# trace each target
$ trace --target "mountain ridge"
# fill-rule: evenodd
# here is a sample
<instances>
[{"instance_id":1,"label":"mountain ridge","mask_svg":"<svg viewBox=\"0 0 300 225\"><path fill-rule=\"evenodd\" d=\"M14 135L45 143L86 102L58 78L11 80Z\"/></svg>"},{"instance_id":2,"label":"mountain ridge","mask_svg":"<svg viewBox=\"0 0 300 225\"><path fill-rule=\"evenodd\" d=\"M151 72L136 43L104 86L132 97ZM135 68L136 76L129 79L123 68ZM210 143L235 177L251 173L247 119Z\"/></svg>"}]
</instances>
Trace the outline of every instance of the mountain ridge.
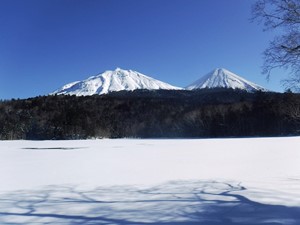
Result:
<instances>
[{"instance_id":1,"label":"mountain ridge","mask_svg":"<svg viewBox=\"0 0 300 225\"><path fill-rule=\"evenodd\" d=\"M268 91L267 89L248 80L224 68L217 68L192 83L185 88L177 87L143 74L139 72L131 70L124 70L120 68L116 68L115 70L109 70L81 81L72 82L65 85L53 92L49 95L59 94L82 96L88 96L96 94L99 95L117 91L131 91L139 89L156 90L160 89L169 90L189 90L209 88L227 88L244 90L248 92L263 91Z\"/></svg>"},{"instance_id":2,"label":"mountain ridge","mask_svg":"<svg viewBox=\"0 0 300 225\"><path fill-rule=\"evenodd\" d=\"M207 88L226 88L239 89L244 90L249 92L260 91L268 91L267 89L250 81L249 81L242 77L226 69L222 68L217 68L215 69L209 73L203 76L186 87L187 90L189 90Z\"/></svg>"},{"instance_id":3,"label":"mountain ridge","mask_svg":"<svg viewBox=\"0 0 300 225\"><path fill-rule=\"evenodd\" d=\"M108 70L100 74L93 76L81 81L77 81L69 83L63 86L50 94L66 94L71 95L84 96L98 94L106 94L110 92L117 91L127 90L129 91L139 89L158 90L156 89L178 90L182 89L182 88L171 85L143 74L136 71L130 70L124 70L120 68L116 68L115 70Z\"/></svg>"}]
</instances>

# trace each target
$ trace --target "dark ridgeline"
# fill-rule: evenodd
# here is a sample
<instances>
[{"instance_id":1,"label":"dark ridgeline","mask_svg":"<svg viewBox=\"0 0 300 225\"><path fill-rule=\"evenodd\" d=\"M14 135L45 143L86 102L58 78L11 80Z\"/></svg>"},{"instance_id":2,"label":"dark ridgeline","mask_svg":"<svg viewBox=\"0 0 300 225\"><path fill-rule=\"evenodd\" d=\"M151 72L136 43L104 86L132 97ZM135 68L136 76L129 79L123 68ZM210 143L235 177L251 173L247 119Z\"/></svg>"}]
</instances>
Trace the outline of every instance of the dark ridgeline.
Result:
<instances>
[{"instance_id":1,"label":"dark ridgeline","mask_svg":"<svg viewBox=\"0 0 300 225\"><path fill-rule=\"evenodd\" d=\"M203 89L194 91L172 90L141 90L116 92L105 95L97 95L85 97L62 95L44 96L21 100L0 101L0 139L30 139L34 140L53 139L80 139L97 137L118 138L126 137L141 138L199 138L222 137L247 137L300 135L300 95L291 93L279 93L263 92L249 93L241 90L223 89Z\"/></svg>"}]
</instances>

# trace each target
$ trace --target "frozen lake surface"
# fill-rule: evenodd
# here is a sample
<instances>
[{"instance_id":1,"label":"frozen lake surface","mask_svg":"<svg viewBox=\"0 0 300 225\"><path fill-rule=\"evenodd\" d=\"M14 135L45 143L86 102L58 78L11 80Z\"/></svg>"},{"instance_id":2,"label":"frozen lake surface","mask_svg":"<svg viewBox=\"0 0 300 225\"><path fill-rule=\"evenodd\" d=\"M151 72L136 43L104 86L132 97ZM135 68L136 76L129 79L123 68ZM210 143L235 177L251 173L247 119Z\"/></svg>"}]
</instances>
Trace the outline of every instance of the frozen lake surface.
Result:
<instances>
[{"instance_id":1,"label":"frozen lake surface","mask_svg":"<svg viewBox=\"0 0 300 225\"><path fill-rule=\"evenodd\" d=\"M136 139L61 141L0 141L0 224L129 224L192 225L196 224L213 225L300 225L300 137L284 138L215 139L150 140Z\"/></svg>"}]
</instances>

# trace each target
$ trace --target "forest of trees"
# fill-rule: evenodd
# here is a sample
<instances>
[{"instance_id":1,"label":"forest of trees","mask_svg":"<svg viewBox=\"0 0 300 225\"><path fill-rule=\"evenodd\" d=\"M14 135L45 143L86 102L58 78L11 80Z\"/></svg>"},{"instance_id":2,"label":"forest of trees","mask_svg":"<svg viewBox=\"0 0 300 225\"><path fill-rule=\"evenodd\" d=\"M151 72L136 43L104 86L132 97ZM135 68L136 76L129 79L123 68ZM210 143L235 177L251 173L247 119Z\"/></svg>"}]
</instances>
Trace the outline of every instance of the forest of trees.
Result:
<instances>
[{"instance_id":1,"label":"forest of trees","mask_svg":"<svg viewBox=\"0 0 300 225\"><path fill-rule=\"evenodd\" d=\"M116 138L128 137L137 138L185 138L236 137L279 136L296 135L300 134L300 95L291 93L271 93L265 92L249 93L242 91L223 89L206 89L194 91L162 90L153 91L139 90L128 92L117 92L106 95L98 95L85 97L67 96L63 95L43 96L28 99L3 101L0 102L0 139L4 140L21 139L37 140L54 139Z\"/></svg>"}]
</instances>

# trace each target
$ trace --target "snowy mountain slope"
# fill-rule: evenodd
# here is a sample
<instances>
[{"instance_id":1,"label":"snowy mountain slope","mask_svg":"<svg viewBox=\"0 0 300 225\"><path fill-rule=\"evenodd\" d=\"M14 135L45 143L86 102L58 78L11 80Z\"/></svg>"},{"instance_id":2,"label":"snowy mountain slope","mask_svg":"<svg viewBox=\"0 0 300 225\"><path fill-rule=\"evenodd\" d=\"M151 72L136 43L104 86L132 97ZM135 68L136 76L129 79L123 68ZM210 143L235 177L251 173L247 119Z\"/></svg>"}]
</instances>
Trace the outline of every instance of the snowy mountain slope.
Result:
<instances>
[{"instance_id":1,"label":"snowy mountain slope","mask_svg":"<svg viewBox=\"0 0 300 225\"><path fill-rule=\"evenodd\" d=\"M225 69L221 68L218 68L197 80L193 83L186 87L186 89L190 90L195 89L210 88L214 88L219 87L225 88L240 89L245 90L249 92L260 91L266 91L268 90L264 88L241 77Z\"/></svg>"},{"instance_id":2,"label":"snowy mountain slope","mask_svg":"<svg viewBox=\"0 0 300 225\"><path fill-rule=\"evenodd\" d=\"M135 71L129 70L125 70L118 68L113 71L108 70L101 74L94 76L82 81L73 82L65 85L61 88L50 94L63 94L70 95L85 96L97 94L105 94L114 91L128 90L143 89L153 90L158 89L181 89L181 88L173 86L145 75Z\"/></svg>"}]
</instances>

